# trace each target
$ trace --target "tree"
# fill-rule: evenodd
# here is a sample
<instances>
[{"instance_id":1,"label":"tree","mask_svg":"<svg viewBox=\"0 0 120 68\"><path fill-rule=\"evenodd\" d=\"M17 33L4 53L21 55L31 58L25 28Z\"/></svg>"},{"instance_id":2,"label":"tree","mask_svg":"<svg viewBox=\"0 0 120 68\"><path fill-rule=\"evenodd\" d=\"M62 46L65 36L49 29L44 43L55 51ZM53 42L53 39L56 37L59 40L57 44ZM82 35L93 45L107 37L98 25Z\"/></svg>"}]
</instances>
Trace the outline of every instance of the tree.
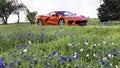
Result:
<instances>
[{"instance_id":1,"label":"tree","mask_svg":"<svg viewBox=\"0 0 120 68\"><path fill-rule=\"evenodd\" d=\"M97 10L98 10L98 17L100 20L101 21L115 20L120 20L120 6L119 2L120 4L120 0L102 0L103 2Z\"/></svg>"},{"instance_id":2,"label":"tree","mask_svg":"<svg viewBox=\"0 0 120 68\"><path fill-rule=\"evenodd\" d=\"M35 23L37 12L36 11L30 12L28 8L27 10L27 16L26 14L27 21L28 19L30 23L33 24Z\"/></svg>"},{"instance_id":3,"label":"tree","mask_svg":"<svg viewBox=\"0 0 120 68\"><path fill-rule=\"evenodd\" d=\"M20 11L26 10L26 6L22 3L17 3L19 2L15 1L16 3L16 10L12 13L15 14L16 14L18 18L17 23L19 23L20 19Z\"/></svg>"},{"instance_id":4,"label":"tree","mask_svg":"<svg viewBox=\"0 0 120 68\"><path fill-rule=\"evenodd\" d=\"M3 20L3 24L7 24L8 19L9 17L14 11L20 9L18 7L22 4L16 4L18 3L17 0L0 0L0 16L2 19Z\"/></svg>"}]
</instances>

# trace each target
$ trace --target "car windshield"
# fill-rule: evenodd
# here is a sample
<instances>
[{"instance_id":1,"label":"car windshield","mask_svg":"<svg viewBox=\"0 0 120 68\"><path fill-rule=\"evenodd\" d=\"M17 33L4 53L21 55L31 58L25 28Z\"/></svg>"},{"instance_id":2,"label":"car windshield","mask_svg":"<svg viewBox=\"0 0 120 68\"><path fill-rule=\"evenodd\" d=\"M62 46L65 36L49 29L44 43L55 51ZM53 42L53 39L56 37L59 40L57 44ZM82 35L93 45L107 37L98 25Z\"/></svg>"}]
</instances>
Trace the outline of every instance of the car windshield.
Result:
<instances>
[{"instance_id":1,"label":"car windshield","mask_svg":"<svg viewBox=\"0 0 120 68\"><path fill-rule=\"evenodd\" d=\"M71 16L76 15L68 11L58 11L57 13L63 16Z\"/></svg>"}]
</instances>

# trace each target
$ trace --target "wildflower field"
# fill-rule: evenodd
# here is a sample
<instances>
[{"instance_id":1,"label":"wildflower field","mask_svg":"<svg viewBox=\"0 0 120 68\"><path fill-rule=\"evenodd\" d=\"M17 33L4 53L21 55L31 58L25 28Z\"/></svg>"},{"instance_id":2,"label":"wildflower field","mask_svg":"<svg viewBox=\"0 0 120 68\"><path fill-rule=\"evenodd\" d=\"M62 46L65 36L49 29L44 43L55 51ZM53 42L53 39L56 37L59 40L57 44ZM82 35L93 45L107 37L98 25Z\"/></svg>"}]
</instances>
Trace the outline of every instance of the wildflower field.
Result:
<instances>
[{"instance_id":1,"label":"wildflower field","mask_svg":"<svg viewBox=\"0 0 120 68\"><path fill-rule=\"evenodd\" d=\"M100 26L98 25L94 26L90 25L84 26L44 26L25 24L14 24L12 25L0 25L0 68L118 68L120 65L120 41L119 43L120 37L120 29L119 25L103 26L105 25Z\"/></svg>"}]
</instances>

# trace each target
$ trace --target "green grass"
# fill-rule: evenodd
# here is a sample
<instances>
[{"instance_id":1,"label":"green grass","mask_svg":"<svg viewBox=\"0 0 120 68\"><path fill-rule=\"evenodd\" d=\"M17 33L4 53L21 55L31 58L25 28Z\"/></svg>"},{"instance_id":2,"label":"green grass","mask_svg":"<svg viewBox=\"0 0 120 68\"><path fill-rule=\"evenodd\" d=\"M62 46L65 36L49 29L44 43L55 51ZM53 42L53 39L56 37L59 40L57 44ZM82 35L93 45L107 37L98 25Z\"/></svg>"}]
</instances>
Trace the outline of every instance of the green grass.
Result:
<instances>
[{"instance_id":1,"label":"green grass","mask_svg":"<svg viewBox=\"0 0 120 68\"><path fill-rule=\"evenodd\" d=\"M0 61L3 60L5 66L10 67L11 67L9 63L14 62L14 64L13 68L28 68L32 67L33 68L41 68L39 67L46 68L75 68L76 66L87 68L93 67L94 68L106 68L110 66L111 68L115 68L115 65L119 65L118 64L120 61L120 52L119 54L120 48L119 44L120 45L119 41L120 37L120 28L118 25L112 26L99 26L99 25L95 23L99 21L97 20L93 20L95 21L89 20L90 25L89 23L87 26L42 26L26 24L22 24L4 25L0 25L0 54L1 56ZM18 64L19 60L22 62L21 65ZM2 58L3 56L4 58L4 59ZM71 62L70 60L71 57ZM59 63L58 61L59 59Z\"/></svg>"}]
</instances>

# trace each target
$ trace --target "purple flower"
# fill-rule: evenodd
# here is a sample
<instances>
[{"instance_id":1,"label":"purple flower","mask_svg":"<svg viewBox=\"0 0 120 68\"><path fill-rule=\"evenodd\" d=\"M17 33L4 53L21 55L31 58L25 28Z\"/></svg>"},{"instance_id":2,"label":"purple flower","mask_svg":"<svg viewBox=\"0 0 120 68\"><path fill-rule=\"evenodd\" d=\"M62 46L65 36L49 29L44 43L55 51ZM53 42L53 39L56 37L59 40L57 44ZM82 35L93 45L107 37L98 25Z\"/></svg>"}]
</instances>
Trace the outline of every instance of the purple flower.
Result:
<instances>
[{"instance_id":1,"label":"purple flower","mask_svg":"<svg viewBox=\"0 0 120 68\"><path fill-rule=\"evenodd\" d=\"M10 67L14 67L14 62L12 60L10 63Z\"/></svg>"},{"instance_id":2,"label":"purple flower","mask_svg":"<svg viewBox=\"0 0 120 68\"><path fill-rule=\"evenodd\" d=\"M44 61L44 66L45 64L46 68L49 68L50 67L50 63L49 63L46 61Z\"/></svg>"},{"instance_id":3,"label":"purple flower","mask_svg":"<svg viewBox=\"0 0 120 68\"><path fill-rule=\"evenodd\" d=\"M0 61L3 61L4 60L4 56L2 56L1 58L0 56Z\"/></svg>"},{"instance_id":4,"label":"purple flower","mask_svg":"<svg viewBox=\"0 0 120 68\"><path fill-rule=\"evenodd\" d=\"M66 64L64 63L66 62L62 62L62 65Z\"/></svg>"},{"instance_id":5,"label":"purple flower","mask_svg":"<svg viewBox=\"0 0 120 68\"><path fill-rule=\"evenodd\" d=\"M47 63L47 61L44 61L44 65L48 64Z\"/></svg>"},{"instance_id":6,"label":"purple flower","mask_svg":"<svg viewBox=\"0 0 120 68\"><path fill-rule=\"evenodd\" d=\"M19 59L17 63L19 64L17 65L19 65L23 64L22 63Z\"/></svg>"},{"instance_id":7,"label":"purple flower","mask_svg":"<svg viewBox=\"0 0 120 68\"><path fill-rule=\"evenodd\" d=\"M61 58L58 58L58 62L62 61L61 60Z\"/></svg>"},{"instance_id":8,"label":"purple flower","mask_svg":"<svg viewBox=\"0 0 120 68\"><path fill-rule=\"evenodd\" d=\"M56 53L56 50L53 50L52 55L53 57Z\"/></svg>"},{"instance_id":9,"label":"purple flower","mask_svg":"<svg viewBox=\"0 0 120 68\"><path fill-rule=\"evenodd\" d=\"M79 54L76 52L74 52L74 58L78 59L79 58Z\"/></svg>"},{"instance_id":10,"label":"purple flower","mask_svg":"<svg viewBox=\"0 0 120 68\"><path fill-rule=\"evenodd\" d=\"M39 62L38 61L35 57L34 59L34 63L35 65Z\"/></svg>"},{"instance_id":11,"label":"purple flower","mask_svg":"<svg viewBox=\"0 0 120 68\"><path fill-rule=\"evenodd\" d=\"M58 52L58 56L61 56L61 52Z\"/></svg>"},{"instance_id":12,"label":"purple flower","mask_svg":"<svg viewBox=\"0 0 120 68\"><path fill-rule=\"evenodd\" d=\"M77 65L75 65L75 68L79 68L79 66Z\"/></svg>"},{"instance_id":13,"label":"purple flower","mask_svg":"<svg viewBox=\"0 0 120 68\"><path fill-rule=\"evenodd\" d=\"M104 65L107 63L103 60L101 60L101 64Z\"/></svg>"},{"instance_id":14,"label":"purple flower","mask_svg":"<svg viewBox=\"0 0 120 68\"><path fill-rule=\"evenodd\" d=\"M72 60L72 56L69 56L68 59L71 63Z\"/></svg>"},{"instance_id":15,"label":"purple flower","mask_svg":"<svg viewBox=\"0 0 120 68\"><path fill-rule=\"evenodd\" d=\"M62 56L61 59L66 61L67 59L67 57L66 56Z\"/></svg>"},{"instance_id":16,"label":"purple flower","mask_svg":"<svg viewBox=\"0 0 120 68\"><path fill-rule=\"evenodd\" d=\"M0 68L5 68L4 62L0 60Z\"/></svg>"},{"instance_id":17,"label":"purple flower","mask_svg":"<svg viewBox=\"0 0 120 68\"><path fill-rule=\"evenodd\" d=\"M120 54L120 50L118 50L119 55Z\"/></svg>"}]
</instances>

